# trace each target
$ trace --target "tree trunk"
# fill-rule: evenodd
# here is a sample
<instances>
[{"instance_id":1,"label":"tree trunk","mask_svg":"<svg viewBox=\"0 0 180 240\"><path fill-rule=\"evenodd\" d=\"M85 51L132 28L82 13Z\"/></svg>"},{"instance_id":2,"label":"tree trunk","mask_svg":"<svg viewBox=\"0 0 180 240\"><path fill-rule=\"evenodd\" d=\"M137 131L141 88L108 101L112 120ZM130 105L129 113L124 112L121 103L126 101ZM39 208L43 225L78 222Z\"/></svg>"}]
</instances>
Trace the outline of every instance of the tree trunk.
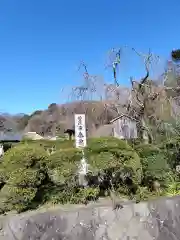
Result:
<instances>
[{"instance_id":1,"label":"tree trunk","mask_svg":"<svg viewBox=\"0 0 180 240\"><path fill-rule=\"evenodd\" d=\"M152 143L153 138L152 135L148 129L147 125L146 124L143 116L141 116L140 120L139 118L139 123L137 124L138 136L145 144Z\"/></svg>"}]
</instances>

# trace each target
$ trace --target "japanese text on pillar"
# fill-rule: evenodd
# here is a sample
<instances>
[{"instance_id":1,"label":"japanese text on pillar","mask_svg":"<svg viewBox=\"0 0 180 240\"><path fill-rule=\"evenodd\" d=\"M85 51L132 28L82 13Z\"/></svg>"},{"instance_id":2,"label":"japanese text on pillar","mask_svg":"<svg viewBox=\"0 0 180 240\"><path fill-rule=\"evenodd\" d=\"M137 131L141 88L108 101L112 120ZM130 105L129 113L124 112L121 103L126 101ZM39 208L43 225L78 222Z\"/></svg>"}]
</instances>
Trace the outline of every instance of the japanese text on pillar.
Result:
<instances>
[{"instance_id":1,"label":"japanese text on pillar","mask_svg":"<svg viewBox=\"0 0 180 240\"><path fill-rule=\"evenodd\" d=\"M75 114L75 134L76 146L77 148L81 148L85 147L87 143L86 138L86 133L85 118L85 114Z\"/></svg>"}]
</instances>

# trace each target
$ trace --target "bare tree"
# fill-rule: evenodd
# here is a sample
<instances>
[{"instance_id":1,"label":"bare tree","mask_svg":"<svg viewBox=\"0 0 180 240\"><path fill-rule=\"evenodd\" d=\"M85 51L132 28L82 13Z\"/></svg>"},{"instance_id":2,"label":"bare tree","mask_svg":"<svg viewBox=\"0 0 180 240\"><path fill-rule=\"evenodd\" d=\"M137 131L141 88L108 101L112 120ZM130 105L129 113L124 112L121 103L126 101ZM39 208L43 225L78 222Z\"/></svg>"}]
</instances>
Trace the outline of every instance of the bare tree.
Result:
<instances>
[{"instance_id":1,"label":"bare tree","mask_svg":"<svg viewBox=\"0 0 180 240\"><path fill-rule=\"evenodd\" d=\"M108 58L107 68L111 68L113 73L114 82L114 86L118 87L119 85L119 83L117 79L117 74L121 59L122 48L118 48L118 49L113 48L110 52Z\"/></svg>"},{"instance_id":2,"label":"bare tree","mask_svg":"<svg viewBox=\"0 0 180 240\"><path fill-rule=\"evenodd\" d=\"M131 84L131 88L125 87L120 86L117 82L117 73L116 71L114 84L108 85L106 89L106 98L111 100L111 105L118 114L125 112L131 115L137 119L139 136L141 138L147 138L150 143L153 138L148 123L153 121L157 123L159 119L156 115L155 108L157 108L157 103L158 101L158 105L161 105L161 100L160 102L159 97L163 95L165 90L163 86L158 85L158 82L150 80L150 73L151 67L153 63L157 64L160 58L160 57L152 53L150 49L147 54L142 53L138 51L134 48L130 48L126 46L124 48L128 48L139 57L144 65L145 69L145 76L138 81L135 81L132 76L130 79ZM111 62L110 66L117 66L120 62L121 53L123 48L117 50L114 58L111 57ZM113 54L115 51L113 48ZM118 61L115 59L118 58ZM158 106L160 108L162 106ZM114 67L113 72L114 74Z\"/></svg>"},{"instance_id":3,"label":"bare tree","mask_svg":"<svg viewBox=\"0 0 180 240\"><path fill-rule=\"evenodd\" d=\"M152 142L153 138L151 129L148 124L154 124L157 130L158 124L162 124L162 121L168 121L172 117L171 112L172 114L172 107L171 102L167 95L167 89L164 85L158 84L158 82L149 79L150 73L150 68L152 61L159 61L159 56L153 55L150 50L147 55L142 54L138 52L134 49L132 49L139 57L143 58L146 73L144 77L139 81L135 81L131 77L132 93L132 99L131 106L129 106L129 111L133 110L136 117L138 121L138 124L140 136L142 138L147 135L148 142ZM162 112L158 112L158 110L161 111Z\"/></svg>"},{"instance_id":4,"label":"bare tree","mask_svg":"<svg viewBox=\"0 0 180 240\"><path fill-rule=\"evenodd\" d=\"M169 117L169 113L170 109L174 103L172 103L172 98L171 102L167 95L167 90L172 88L172 86L165 86L164 83L168 73L164 72L160 77L162 80L157 79L153 80L150 79L152 70L152 64L158 65L157 64L160 59L160 57L152 53L150 49L149 49L148 53L145 54L138 51L134 48L125 46L118 49L112 49L109 56L108 61L107 67L110 67L113 73L114 82L111 84L106 83L96 75L90 75L88 69L87 65L83 62L80 63L78 70L82 70L83 74L83 83L81 86L77 86L73 88L71 93L73 100L77 100L82 102L95 100L96 101L100 100L104 107L104 112L107 112L110 110L114 115L118 115L122 113L127 113L131 115L137 119L138 126L139 130L139 137L143 138L147 137L149 143L153 140L153 137L150 124L154 124L156 126L161 123L163 114ZM145 75L140 80L136 80L131 77L130 80L131 86L127 87L120 85L117 79L117 75L118 71L122 58L122 52L123 48L128 48L141 59L145 69ZM92 109L92 116L94 113L95 109ZM103 112L102 117L105 117Z\"/></svg>"},{"instance_id":5,"label":"bare tree","mask_svg":"<svg viewBox=\"0 0 180 240\"><path fill-rule=\"evenodd\" d=\"M98 101L103 99L104 95L104 91L102 91L104 88L104 80L102 77L95 75L90 75L88 69L87 65L83 62L81 62L78 68L78 71L83 70L83 75L82 73L83 78L83 82L82 85L78 86L72 88L71 97L72 95L72 100L79 101L94 101L92 100Z\"/></svg>"}]
</instances>

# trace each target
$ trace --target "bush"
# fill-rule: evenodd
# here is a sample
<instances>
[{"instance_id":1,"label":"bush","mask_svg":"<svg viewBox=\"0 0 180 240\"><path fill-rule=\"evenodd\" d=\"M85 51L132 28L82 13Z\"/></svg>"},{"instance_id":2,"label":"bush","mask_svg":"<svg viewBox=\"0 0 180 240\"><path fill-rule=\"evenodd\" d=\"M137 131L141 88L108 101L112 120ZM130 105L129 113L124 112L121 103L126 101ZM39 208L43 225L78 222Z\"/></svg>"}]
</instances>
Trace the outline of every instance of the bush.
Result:
<instances>
[{"instance_id":1,"label":"bush","mask_svg":"<svg viewBox=\"0 0 180 240\"><path fill-rule=\"evenodd\" d=\"M169 182L164 190L163 194L166 196L173 196L180 195L180 182L178 180L180 179L174 179L176 178L172 179L171 178L171 182Z\"/></svg>"},{"instance_id":2,"label":"bush","mask_svg":"<svg viewBox=\"0 0 180 240\"><path fill-rule=\"evenodd\" d=\"M127 149L132 150L132 147L125 142L127 141L116 139L118 138L110 137L106 137L102 138L95 138L89 139L88 144L87 148L86 146L86 151L90 153L92 152L95 153L105 152L109 152L109 149L119 151L117 150L122 150Z\"/></svg>"},{"instance_id":3,"label":"bush","mask_svg":"<svg viewBox=\"0 0 180 240\"><path fill-rule=\"evenodd\" d=\"M49 202L53 204L67 204L65 203L77 204L81 203L85 204L89 201L94 201L98 199L100 190L99 188L91 187L82 188L74 187L75 188L69 187L64 188L58 187L53 186L55 187L50 186L49 188L44 189L43 194L44 197L43 198L44 202Z\"/></svg>"},{"instance_id":4,"label":"bush","mask_svg":"<svg viewBox=\"0 0 180 240\"><path fill-rule=\"evenodd\" d=\"M85 152L91 173L88 174L88 179L89 186L84 189L79 188L77 181L77 175L78 166L82 157L82 152L76 149L66 149L57 151L53 154L49 156L46 163L48 171L48 175L55 187L55 188L50 187L50 189L53 189L52 192L46 190L44 196L44 201L50 201L54 203L64 203L68 202L75 203L85 202L91 199L97 199L102 193L103 184L107 190L111 186L109 180L113 180L113 186L117 185L122 183L122 175L124 174L125 178L124 179L127 185L126 178L128 175L132 180L134 185L141 181L141 167L140 160L138 156L128 144L124 141L113 138L102 138L100 139L90 139L88 142L88 146L85 150ZM103 181L97 181L99 174L103 179Z\"/></svg>"},{"instance_id":5,"label":"bush","mask_svg":"<svg viewBox=\"0 0 180 240\"><path fill-rule=\"evenodd\" d=\"M172 138L167 141L167 140L161 143L159 146L161 149L169 149L167 150L179 149L180 145L180 138L179 137L175 137L173 138Z\"/></svg>"},{"instance_id":6,"label":"bush","mask_svg":"<svg viewBox=\"0 0 180 240\"><path fill-rule=\"evenodd\" d=\"M46 163L49 168L54 168L60 166L61 166L62 163L67 162L71 163L75 163L80 161L82 157L82 152L79 150L74 148L71 148L67 149L59 150L52 154L48 157Z\"/></svg>"},{"instance_id":7,"label":"bush","mask_svg":"<svg viewBox=\"0 0 180 240\"><path fill-rule=\"evenodd\" d=\"M17 169L11 173L9 178L7 182L8 185L10 185L18 187L26 188L28 187L35 188L41 185L42 182L45 178L45 176L43 172L41 172L41 170L28 169L24 168L19 168L21 169Z\"/></svg>"},{"instance_id":8,"label":"bush","mask_svg":"<svg viewBox=\"0 0 180 240\"><path fill-rule=\"evenodd\" d=\"M58 185L60 184L64 184L74 179L77 173L78 168L78 164L79 164L82 157L82 152L74 148L69 148L71 149L66 149L57 151L48 157L46 164L49 178L50 178L53 183Z\"/></svg>"},{"instance_id":9,"label":"bush","mask_svg":"<svg viewBox=\"0 0 180 240\"><path fill-rule=\"evenodd\" d=\"M37 189L35 188L26 188L18 187L11 185L7 184L1 189L0 198L1 196L0 209L1 213L3 213L7 211L16 210L17 212L21 212L28 209L31 204L33 199L34 199L37 192Z\"/></svg>"},{"instance_id":10,"label":"bush","mask_svg":"<svg viewBox=\"0 0 180 240\"><path fill-rule=\"evenodd\" d=\"M9 174L7 174L5 169L2 167L2 164L0 164L0 190L2 187L6 182L8 178L7 175Z\"/></svg>"},{"instance_id":11,"label":"bush","mask_svg":"<svg viewBox=\"0 0 180 240\"><path fill-rule=\"evenodd\" d=\"M97 200L99 196L100 190L99 188L87 187L88 188L83 188L77 189L79 190L75 193L77 194L72 195L70 201L71 203L76 204L81 203L85 204L89 201L93 200L93 201Z\"/></svg>"},{"instance_id":12,"label":"bush","mask_svg":"<svg viewBox=\"0 0 180 240\"><path fill-rule=\"evenodd\" d=\"M78 150L73 148L60 150L56 151L54 154L48 155L43 147L38 145L32 144L22 143L9 150L4 156L2 162L0 166L0 179L1 187L0 198L2 203L1 206L1 210L10 210L14 209L19 211L23 211L29 207L32 207L33 203L40 201L44 201L42 193L44 188L50 184L56 188L60 186L62 193L60 199L64 198L64 203L70 201L70 197L73 195L75 190L77 186L76 179L77 171L79 162L82 156L82 152ZM51 192L50 188L48 192ZM65 194L67 195L65 198Z\"/></svg>"},{"instance_id":13,"label":"bush","mask_svg":"<svg viewBox=\"0 0 180 240\"><path fill-rule=\"evenodd\" d=\"M153 188L153 182L155 181L159 181L162 187L163 186L164 186L167 179L168 174L172 171L171 170L168 164L168 160L166 155L164 151L153 145L147 144L141 144L135 148L141 159L141 161L143 172L143 179L142 183L146 186Z\"/></svg>"},{"instance_id":14,"label":"bush","mask_svg":"<svg viewBox=\"0 0 180 240\"><path fill-rule=\"evenodd\" d=\"M0 173L1 189L0 194L1 206L1 211L16 209L18 212L22 210L27 209L29 205L35 197L38 190L38 187L42 184L46 177L46 162L47 156L46 152L43 148L37 147L32 147L25 144L20 144L6 152L2 159L2 162L0 166Z\"/></svg>"},{"instance_id":15,"label":"bush","mask_svg":"<svg viewBox=\"0 0 180 240\"><path fill-rule=\"evenodd\" d=\"M52 146L56 141L50 141L46 140L23 142L8 150L5 154L0 165L0 208L1 212L12 210L23 211L48 201L54 204L61 203L86 203L91 200L95 200L100 196L104 196L112 190L139 200L146 199L150 196L155 196L171 194L179 192L179 184L175 187L171 185L173 173L170 168L168 162L168 152L162 145L159 147L148 144L133 144L130 146L127 141L121 140L111 137L104 138L88 139L88 146L84 149L90 171L87 176L88 187L82 189L78 183L78 169L82 155L82 151L68 146L69 141L64 141L64 148L61 147L53 153L48 156L46 148ZM155 183L160 183L163 187L163 191L155 192L150 192L150 187L154 187ZM171 148L174 152L174 146L178 147L176 142ZM180 178L177 173L176 181Z\"/></svg>"},{"instance_id":16,"label":"bush","mask_svg":"<svg viewBox=\"0 0 180 240\"><path fill-rule=\"evenodd\" d=\"M40 140L24 140L19 144L23 144L25 143L32 146L42 147L46 150L53 147L55 148L55 150L65 149L69 148L73 148L75 143L74 142L73 140L49 140L44 139Z\"/></svg>"},{"instance_id":17,"label":"bush","mask_svg":"<svg viewBox=\"0 0 180 240\"><path fill-rule=\"evenodd\" d=\"M1 207L1 211L7 210L6 211L16 210L20 212L27 209L31 206L32 202L36 196L37 191L38 193L38 188L41 184L45 177L45 175L39 170L28 169L24 168L19 168L21 169L17 169L11 173L9 178L7 182L3 188L1 189L0 196L2 204Z\"/></svg>"},{"instance_id":18,"label":"bush","mask_svg":"<svg viewBox=\"0 0 180 240\"><path fill-rule=\"evenodd\" d=\"M18 145L15 147L6 152L2 159L2 163L0 166L0 168L1 172L5 171L5 175L7 180L9 178L11 173L17 169L22 168L28 169L26 168L40 169L44 170L45 166L44 164L47 157L47 153L46 152L43 148L37 147L27 146L29 145L25 144L23 145Z\"/></svg>"},{"instance_id":19,"label":"bush","mask_svg":"<svg viewBox=\"0 0 180 240\"><path fill-rule=\"evenodd\" d=\"M57 167L53 169L48 169L48 175L51 180L55 185L70 184L72 185L74 183L75 185L76 177L76 173L78 166L73 163L68 163L64 162L66 163L62 163L60 167Z\"/></svg>"},{"instance_id":20,"label":"bush","mask_svg":"<svg viewBox=\"0 0 180 240\"><path fill-rule=\"evenodd\" d=\"M176 166L179 165L180 165L180 139L178 138L173 138L169 140L170 141L165 142L160 145L161 148L164 152L165 153L168 160L168 163L172 170L173 171L175 172L176 170Z\"/></svg>"},{"instance_id":21,"label":"bush","mask_svg":"<svg viewBox=\"0 0 180 240\"><path fill-rule=\"evenodd\" d=\"M160 149L157 147L153 145L149 144L141 144L134 146L134 148L135 150L141 158L147 157L149 156L153 156L151 155L155 156L160 153Z\"/></svg>"},{"instance_id":22,"label":"bush","mask_svg":"<svg viewBox=\"0 0 180 240\"><path fill-rule=\"evenodd\" d=\"M112 181L114 185L122 184L136 185L141 182L141 165L139 156L136 153L125 141L114 138L98 138L96 139L91 139L88 144L88 146L85 150L86 155L92 171L92 175L99 175L101 179L105 180L107 188L110 187Z\"/></svg>"}]
</instances>

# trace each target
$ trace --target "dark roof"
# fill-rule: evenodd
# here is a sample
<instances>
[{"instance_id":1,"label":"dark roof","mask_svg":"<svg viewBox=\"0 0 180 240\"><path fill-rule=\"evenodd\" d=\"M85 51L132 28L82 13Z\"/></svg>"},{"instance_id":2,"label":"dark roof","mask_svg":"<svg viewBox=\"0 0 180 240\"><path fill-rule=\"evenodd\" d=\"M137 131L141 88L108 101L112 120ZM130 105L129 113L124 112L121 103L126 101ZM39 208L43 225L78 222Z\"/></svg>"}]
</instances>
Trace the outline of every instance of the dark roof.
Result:
<instances>
[{"instance_id":1,"label":"dark roof","mask_svg":"<svg viewBox=\"0 0 180 240\"><path fill-rule=\"evenodd\" d=\"M128 118L134 121L137 121L135 118L127 114L122 114L118 116L117 117L112 119L110 122L111 123L112 123L121 118L124 117Z\"/></svg>"},{"instance_id":2,"label":"dark roof","mask_svg":"<svg viewBox=\"0 0 180 240\"><path fill-rule=\"evenodd\" d=\"M23 134L19 133L2 133L4 132L0 133L0 141L21 141L23 136Z\"/></svg>"}]
</instances>

